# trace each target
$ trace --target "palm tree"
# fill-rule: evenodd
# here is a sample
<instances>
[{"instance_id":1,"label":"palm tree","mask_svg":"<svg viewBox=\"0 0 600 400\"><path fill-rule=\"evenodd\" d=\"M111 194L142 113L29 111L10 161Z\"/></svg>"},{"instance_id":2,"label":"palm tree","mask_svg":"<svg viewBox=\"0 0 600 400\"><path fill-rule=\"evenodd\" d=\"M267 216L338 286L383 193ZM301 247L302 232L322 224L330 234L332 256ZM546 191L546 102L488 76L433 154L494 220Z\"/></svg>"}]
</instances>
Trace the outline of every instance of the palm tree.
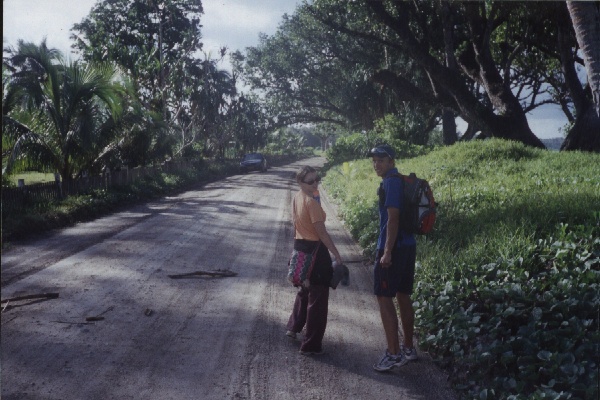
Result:
<instances>
[{"instance_id":1,"label":"palm tree","mask_svg":"<svg viewBox=\"0 0 600 400\"><path fill-rule=\"evenodd\" d=\"M117 70L109 64L86 64L79 62L65 62L59 51L48 48L44 39L40 45L19 41L16 49L9 49L7 58L3 63L10 72L3 103L3 144L12 143L11 150L3 173L9 173L13 168L24 167L52 170L59 173L63 180L70 180L81 171L98 167L98 157L115 135L115 124L121 113L121 85L116 82Z\"/></svg>"},{"instance_id":2,"label":"palm tree","mask_svg":"<svg viewBox=\"0 0 600 400\"><path fill-rule=\"evenodd\" d=\"M236 91L235 82L227 71L218 68L216 60L211 59L210 56L205 54L205 59L202 63L202 87L192 95L191 101L192 105L191 109L194 116L196 129L204 134L208 148L223 158L226 145L233 138L233 133L228 129L226 125L228 114L232 99L236 96Z\"/></svg>"}]
</instances>

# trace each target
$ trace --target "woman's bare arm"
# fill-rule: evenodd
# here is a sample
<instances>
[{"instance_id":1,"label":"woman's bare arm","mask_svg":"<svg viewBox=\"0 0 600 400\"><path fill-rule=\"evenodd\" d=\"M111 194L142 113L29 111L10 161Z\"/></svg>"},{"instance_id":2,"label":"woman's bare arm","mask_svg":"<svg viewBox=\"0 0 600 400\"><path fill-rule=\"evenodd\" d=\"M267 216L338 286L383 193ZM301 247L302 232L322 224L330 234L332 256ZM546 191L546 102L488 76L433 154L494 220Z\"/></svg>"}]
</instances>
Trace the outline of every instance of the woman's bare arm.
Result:
<instances>
[{"instance_id":1,"label":"woman's bare arm","mask_svg":"<svg viewBox=\"0 0 600 400\"><path fill-rule=\"evenodd\" d=\"M337 249L329 235L326 229L324 221L313 222L313 226L314 226L321 241L328 249L328 250L332 252L337 262L341 264L342 260L340 255Z\"/></svg>"}]
</instances>

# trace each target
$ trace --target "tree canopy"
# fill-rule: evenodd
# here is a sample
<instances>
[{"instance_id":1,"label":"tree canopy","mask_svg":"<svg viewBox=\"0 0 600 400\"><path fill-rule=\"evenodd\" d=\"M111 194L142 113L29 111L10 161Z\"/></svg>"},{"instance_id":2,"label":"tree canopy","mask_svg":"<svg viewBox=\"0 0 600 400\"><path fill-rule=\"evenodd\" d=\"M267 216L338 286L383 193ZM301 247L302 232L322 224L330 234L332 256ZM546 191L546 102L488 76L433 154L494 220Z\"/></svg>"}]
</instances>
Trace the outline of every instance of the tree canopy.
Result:
<instances>
[{"instance_id":1,"label":"tree canopy","mask_svg":"<svg viewBox=\"0 0 600 400\"><path fill-rule=\"evenodd\" d=\"M110 59L118 63L130 74L142 106L154 113L153 120L161 116L163 129L153 130L160 135L166 128L174 146L173 155L190 154L191 149L202 143L205 151L223 154L223 147L236 132L225 127L230 120L239 120L245 117L230 114L246 112L238 96L235 78L229 73L218 66L227 51L223 47L216 58L203 52L200 20L204 9L199 0L151 0L147 1L117 0L108 0L96 4L88 16L80 23L73 27L74 48L88 61ZM149 143L157 138L142 138L142 131L138 131L138 143Z\"/></svg>"},{"instance_id":2,"label":"tree canopy","mask_svg":"<svg viewBox=\"0 0 600 400\"><path fill-rule=\"evenodd\" d=\"M285 18L274 36L261 38L260 44L248 50L243 71L245 78L253 87L266 91L272 109L282 118L292 121L333 121L357 127L370 125L384 114L406 112L399 104L418 105L424 119L449 111L467 121L471 132L480 132L485 136L516 140L532 146L544 147L528 125L527 113L542 105L551 103L560 105L569 120L573 120L575 90L590 96L579 81L569 85L570 77L566 71L582 65L565 2L424 2L315 0L300 6L293 16ZM586 148L581 144L570 148Z\"/></svg>"}]
</instances>

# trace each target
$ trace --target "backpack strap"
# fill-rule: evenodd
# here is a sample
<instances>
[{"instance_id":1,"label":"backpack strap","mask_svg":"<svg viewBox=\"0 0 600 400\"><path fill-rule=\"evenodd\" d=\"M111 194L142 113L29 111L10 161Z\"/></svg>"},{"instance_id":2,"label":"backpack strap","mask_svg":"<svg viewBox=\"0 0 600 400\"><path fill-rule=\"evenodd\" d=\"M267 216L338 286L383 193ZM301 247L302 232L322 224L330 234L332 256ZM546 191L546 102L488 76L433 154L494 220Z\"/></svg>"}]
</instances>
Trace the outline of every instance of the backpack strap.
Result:
<instances>
[{"instance_id":1,"label":"backpack strap","mask_svg":"<svg viewBox=\"0 0 600 400\"><path fill-rule=\"evenodd\" d=\"M400 191L402 198L404 195L404 177L406 176L399 173L394 173L384 178L384 180L386 179L395 178L399 178L401 187L401 193ZM383 190L383 186L381 186L381 191L378 191L378 195L380 195L380 202L381 201L385 199L381 197L381 196L385 196L385 191Z\"/></svg>"}]
</instances>

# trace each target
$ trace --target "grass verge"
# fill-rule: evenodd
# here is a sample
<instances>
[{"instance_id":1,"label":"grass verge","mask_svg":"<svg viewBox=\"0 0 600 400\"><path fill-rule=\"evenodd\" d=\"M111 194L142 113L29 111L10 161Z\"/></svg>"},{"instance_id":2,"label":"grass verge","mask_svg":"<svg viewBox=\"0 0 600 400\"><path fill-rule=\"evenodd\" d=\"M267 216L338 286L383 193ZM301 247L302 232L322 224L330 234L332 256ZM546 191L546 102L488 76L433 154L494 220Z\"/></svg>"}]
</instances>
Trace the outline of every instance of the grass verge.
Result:
<instances>
[{"instance_id":1,"label":"grass verge","mask_svg":"<svg viewBox=\"0 0 600 400\"><path fill-rule=\"evenodd\" d=\"M459 144L434 151L426 155L397 162L400 172L415 172L430 182L439 204L435 231L426 237L418 237L418 261L414 301L420 347L429 351L448 372L455 388L466 398L489 399L596 399L598 395L598 367L600 335L600 155L576 152L560 153L529 148L517 143L499 140L488 140ZM369 256L373 253L378 227L376 189L380 180L373 171L369 160L358 160L330 167L323 183L339 203L345 223Z\"/></svg>"}]
</instances>

